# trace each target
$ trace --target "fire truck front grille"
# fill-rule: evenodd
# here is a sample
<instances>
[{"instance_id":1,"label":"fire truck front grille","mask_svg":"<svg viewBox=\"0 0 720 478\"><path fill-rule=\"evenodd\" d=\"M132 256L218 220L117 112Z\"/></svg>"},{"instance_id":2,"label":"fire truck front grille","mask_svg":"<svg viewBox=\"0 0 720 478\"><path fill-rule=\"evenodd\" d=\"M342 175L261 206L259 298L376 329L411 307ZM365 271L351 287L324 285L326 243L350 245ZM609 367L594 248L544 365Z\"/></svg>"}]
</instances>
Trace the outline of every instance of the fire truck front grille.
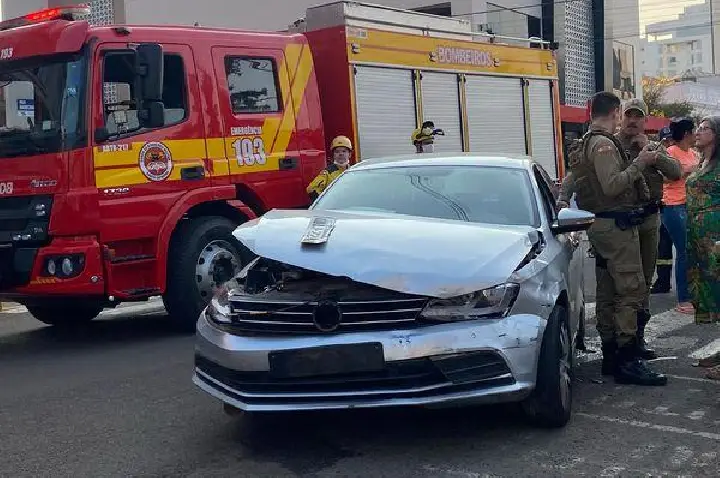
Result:
<instances>
[{"instance_id":1,"label":"fire truck front grille","mask_svg":"<svg viewBox=\"0 0 720 478\"><path fill-rule=\"evenodd\" d=\"M48 229L52 204L52 196L25 196L21 197L0 198L0 245L9 243L21 247L43 243L48 239Z\"/></svg>"}]
</instances>

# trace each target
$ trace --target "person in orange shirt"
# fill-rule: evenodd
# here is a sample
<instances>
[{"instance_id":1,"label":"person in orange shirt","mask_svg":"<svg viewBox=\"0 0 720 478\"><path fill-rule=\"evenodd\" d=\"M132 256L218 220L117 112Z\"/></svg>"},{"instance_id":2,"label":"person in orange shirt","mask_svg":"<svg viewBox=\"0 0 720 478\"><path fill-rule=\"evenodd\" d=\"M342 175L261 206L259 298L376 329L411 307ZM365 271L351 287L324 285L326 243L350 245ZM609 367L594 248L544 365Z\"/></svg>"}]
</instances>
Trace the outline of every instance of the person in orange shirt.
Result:
<instances>
[{"instance_id":1,"label":"person in orange shirt","mask_svg":"<svg viewBox=\"0 0 720 478\"><path fill-rule=\"evenodd\" d=\"M689 117L672 121L670 127L674 144L667 149L669 154L680 162L683 172L682 178L675 181L668 181L664 184L663 193L663 199L662 222L669 233L676 250L675 267L675 279L679 305L676 310L683 313L690 314L694 313L688 286L687 271L686 240L687 220L685 179L698 168L698 160L692 149L695 143L694 122Z\"/></svg>"}]
</instances>

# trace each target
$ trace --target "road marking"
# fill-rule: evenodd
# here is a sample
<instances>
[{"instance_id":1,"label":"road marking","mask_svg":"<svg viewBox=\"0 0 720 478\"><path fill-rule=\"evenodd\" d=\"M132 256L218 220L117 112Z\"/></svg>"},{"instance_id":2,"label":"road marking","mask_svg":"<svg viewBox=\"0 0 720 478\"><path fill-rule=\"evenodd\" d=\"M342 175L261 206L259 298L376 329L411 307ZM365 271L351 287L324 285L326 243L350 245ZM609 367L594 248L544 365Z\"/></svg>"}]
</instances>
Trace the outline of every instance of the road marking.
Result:
<instances>
[{"instance_id":1,"label":"road marking","mask_svg":"<svg viewBox=\"0 0 720 478\"><path fill-rule=\"evenodd\" d=\"M612 423L629 426L654 430L664 432L690 436L718 441L720 442L720 434L700 431L691 430L686 428L655 424L636 420L629 420L607 416L590 414L578 412L575 415L594 420L608 423Z\"/></svg>"},{"instance_id":2,"label":"road marking","mask_svg":"<svg viewBox=\"0 0 720 478\"><path fill-rule=\"evenodd\" d=\"M493 478L497 475L495 475L484 473L480 473L468 471L460 469L450 468L443 468L432 465L427 464L423 465L423 469L430 472L435 473L441 473L445 475L452 476L458 476L464 478Z\"/></svg>"},{"instance_id":3,"label":"road marking","mask_svg":"<svg viewBox=\"0 0 720 478\"><path fill-rule=\"evenodd\" d=\"M703 378L682 376L670 374L664 374L669 378L703 383L710 383L716 385L720 385L720 381Z\"/></svg>"},{"instance_id":4,"label":"road marking","mask_svg":"<svg viewBox=\"0 0 720 478\"><path fill-rule=\"evenodd\" d=\"M717 339L705 346L696 350L690 356L691 358L698 359L706 358L716 354L720 351L720 339Z\"/></svg>"}]
</instances>

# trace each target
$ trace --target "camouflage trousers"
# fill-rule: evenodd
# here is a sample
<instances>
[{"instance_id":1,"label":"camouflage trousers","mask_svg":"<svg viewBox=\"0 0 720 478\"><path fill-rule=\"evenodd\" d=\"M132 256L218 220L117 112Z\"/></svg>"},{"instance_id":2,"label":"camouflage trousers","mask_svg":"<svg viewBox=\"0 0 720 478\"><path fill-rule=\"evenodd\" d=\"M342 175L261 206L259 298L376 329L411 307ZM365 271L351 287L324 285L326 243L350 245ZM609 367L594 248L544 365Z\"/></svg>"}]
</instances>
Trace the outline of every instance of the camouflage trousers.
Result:
<instances>
[{"instance_id":1,"label":"camouflage trousers","mask_svg":"<svg viewBox=\"0 0 720 478\"><path fill-rule=\"evenodd\" d=\"M622 230L617 227L613 219L597 218L588 231L588 237L595 254L596 262L596 307L597 329L603 342L607 342L615 339L620 347L635 339L637 331L637 316L645 298L648 288L645 278L641 248L640 234L637 227Z\"/></svg>"}]
</instances>

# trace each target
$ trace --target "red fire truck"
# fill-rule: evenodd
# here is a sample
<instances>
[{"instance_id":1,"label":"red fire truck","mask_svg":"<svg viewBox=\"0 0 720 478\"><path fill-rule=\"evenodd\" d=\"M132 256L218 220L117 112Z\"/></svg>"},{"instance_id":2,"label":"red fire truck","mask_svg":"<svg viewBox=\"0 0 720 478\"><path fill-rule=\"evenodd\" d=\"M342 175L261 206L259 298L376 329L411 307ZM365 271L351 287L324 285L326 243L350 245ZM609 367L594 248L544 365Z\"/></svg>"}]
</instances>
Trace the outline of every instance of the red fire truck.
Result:
<instances>
[{"instance_id":1,"label":"red fire truck","mask_svg":"<svg viewBox=\"0 0 720 478\"><path fill-rule=\"evenodd\" d=\"M467 21L353 2L338 2L309 9L305 21L295 25L293 32L267 33L193 27L151 26L92 26L74 16L88 13L85 7L54 8L0 23L0 298L22 302L39 321L54 325L83 324L115 304L161 295L172 319L191 329L217 283L249 259L231 234L236 226L274 208L301 208L309 205L305 187L325 165L328 142L342 133L354 139L356 159L396 153L412 153L411 131L427 119L447 133L436 141L436 151L471 151L503 155L531 155L553 176L563 176L556 61L543 41L502 38L474 33Z\"/></svg>"}]
</instances>

